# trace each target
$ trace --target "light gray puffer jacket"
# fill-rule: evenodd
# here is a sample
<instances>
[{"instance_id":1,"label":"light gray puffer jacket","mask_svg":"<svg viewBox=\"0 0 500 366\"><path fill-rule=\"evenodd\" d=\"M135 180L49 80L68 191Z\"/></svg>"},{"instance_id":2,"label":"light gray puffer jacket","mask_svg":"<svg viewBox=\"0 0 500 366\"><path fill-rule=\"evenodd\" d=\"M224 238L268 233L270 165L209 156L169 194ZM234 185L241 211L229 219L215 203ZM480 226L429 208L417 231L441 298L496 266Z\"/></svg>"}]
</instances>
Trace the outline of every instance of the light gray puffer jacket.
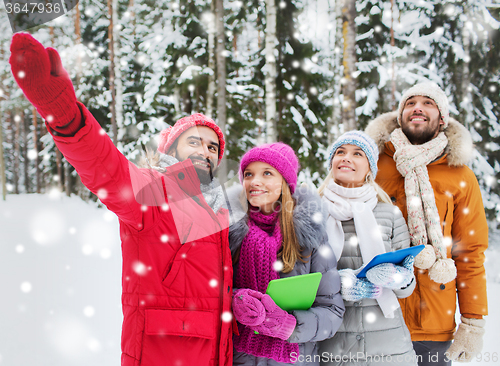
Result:
<instances>
[{"instance_id":1,"label":"light gray puffer jacket","mask_svg":"<svg viewBox=\"0 0 500 366\"><path fill-rule=\"evenodd\" d=\"M363 299L355 302L345 301L346 309L342 325L333 338L320 342L321 365L363 366L380 365L417 365L409 331L405 324L400 307L395 311L394 318L385 318L375 299ZM378 203L373 211L387 252L410 247L410 238L406 223L399 209L395 206L385 203ZM345 242L342 254L338 262L338 269L350 268L357 269L363 265L360 249L356 239L356 233L353 219L342 222L345 238ZM415 288L415 280L408 287L402 290L393 290L397 297L402 298L409 296Z\"/></svg>"},{"instance_id":2,"label":"light gray puffer jacket","mask_svg":"<svg viewBox=\"0 0 500 366\"><path fill-rule=\"evenodd\" d=\"M288 341L294 343L299 343L299 355L291 357L296 361L293 366L314 366L319 365L318 349L317 342L333 336L341 324L344 311L344 303L340 294L340 278L336 268L337 262L332 250L328 243L328 238L325 229L325 223L327 214L318 195L310 191L305 187L297 187L294 197L297 203L293 213L295 230L299 243L305 249L302 253L306 262L297 261L293 270L287 274L279 273L282 278L315 272L319 272L323 274L314 304L309 310L290 312L297 318L297 326ZM247 216L231 225L229 232L229 241L232 254L238 251L244 238L248 231ZM292 365L284 363L280 363L268 358L258 357L235 351L232 365L263 366ZM238 268L237 263L234 267L234 279ZM236 204L232 201L231 208L235 208ZM235 195L234 191L231 195Z\"/></svg>"}]
</instances>

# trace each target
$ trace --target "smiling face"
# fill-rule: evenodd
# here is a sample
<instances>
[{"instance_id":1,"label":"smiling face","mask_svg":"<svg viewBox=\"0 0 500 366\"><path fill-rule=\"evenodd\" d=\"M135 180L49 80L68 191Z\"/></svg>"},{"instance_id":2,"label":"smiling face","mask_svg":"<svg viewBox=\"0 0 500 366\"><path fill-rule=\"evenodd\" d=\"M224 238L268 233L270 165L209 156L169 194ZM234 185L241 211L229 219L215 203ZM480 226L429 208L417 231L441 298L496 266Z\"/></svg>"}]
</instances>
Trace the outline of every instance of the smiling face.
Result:
<instances>
[{"instance_id":1,"label":"smiling face","mask_svg":"<svg viewBox=\"0 0 500 366\"><path fill-rule=\"evenodd\" d=\"M331 168L334 180L338 184L344 187L352 188L362 186L365 182L366 176L370 170L369 161L362 149L355 145L350 145L346 144L341 146L336 150L331 163Z\"/></svg>"},{"instance_id":2,"label":"smiling face","mask_svg":"<svg viewBox=\"0 0 500 366\"><path fill-rule=\"evenodd\" d=\"M180 135L175 146L170 149L169 154L181 161L188 159L192 161L201 183L204 184L209 184L212 180L215 173L218 161L219 143L218 136L211 128L204 126L196 126L190 128Z\"/></svg>"},{"instance_id":3,"label":"smiling face","mask_svg":"<svg viewBox=\"0 0 500 366\"><path fill-rule=\"evenodd\" d=\"M243 185L246 195L246 197L250 205L259 209L263 214L271 214L274 210L275 204L279 199L281 195L281 191L283 180L282 176L275 168L268 164L263 162L251 162L245 169L243 173Z\"/></svg>"},{"instance_id":4,"label":"smiling face","mask_svg":"<svg viewBox=\"0 0 500 366\"><path fill-rule=\"evenodd\" d=\"M431 140L437 136L439 132L441 124L444 124L440 112L436 103L433 99L423 96L412 96L405 103L401 118L401 127L410 142L415 145L423 144Z\"/></svg>"}]
</instances>

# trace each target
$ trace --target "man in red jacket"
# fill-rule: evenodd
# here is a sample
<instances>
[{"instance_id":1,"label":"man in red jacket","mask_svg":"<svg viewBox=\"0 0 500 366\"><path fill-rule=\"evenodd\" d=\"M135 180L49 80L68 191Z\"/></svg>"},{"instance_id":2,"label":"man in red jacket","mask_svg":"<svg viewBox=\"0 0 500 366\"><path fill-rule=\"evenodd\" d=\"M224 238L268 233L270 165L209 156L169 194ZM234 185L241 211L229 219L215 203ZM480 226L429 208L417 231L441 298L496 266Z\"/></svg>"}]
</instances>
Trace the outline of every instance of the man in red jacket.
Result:
<instances>
[{"instance_id":1,"label":"man in red jacket","mask_svg":"<svg viewBox=\"0 0 500 366\"><path fill-rule=\"evenodd\" d=\"M72 84L56 50L44 47L28 34L15 34L12 41L10 63L14 77L26 96L47 122L47 127L59 149L78 172L82 181L119 218L123 257L122 280L122 305L124 317L122 331L122 366L167 366L171 365L198 366L232 365L232 322L230 308L232 293L232 268L228 240L228 212L223 206L222 189L212 177L224 151L224 137L219 127L210 119L200 114L185 117L161 133L158 162L153 169L139 169L121 154L85 106L77 101Z\"/></svg>"}]
</instances>

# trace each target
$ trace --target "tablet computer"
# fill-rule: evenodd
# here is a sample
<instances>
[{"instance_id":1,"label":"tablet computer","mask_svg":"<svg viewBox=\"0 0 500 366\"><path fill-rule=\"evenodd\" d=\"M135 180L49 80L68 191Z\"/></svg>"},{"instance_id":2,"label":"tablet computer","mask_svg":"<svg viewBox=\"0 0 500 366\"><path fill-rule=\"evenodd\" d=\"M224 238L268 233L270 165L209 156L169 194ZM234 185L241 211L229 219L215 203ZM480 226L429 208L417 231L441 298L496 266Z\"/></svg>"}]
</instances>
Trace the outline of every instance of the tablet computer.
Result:
<instances>
[{"instance_id":1,"label":"tablet computer","mask_svg":"<svg viewBox=\"0 0 500 366\"><path fill-rule=\"evenodd\" d=\"M360 278L366 277L366 271L375 266L379 264L386 263L401 264L406 257L406 256L411 255L415 257L424 249L425 245L419 245L415 246L390 252L377 255L357 274L357 277Z\"/></svg>"},{"instance_id":2,"label":"tablet computer","mask_svg":"<svg viewBox=\"0 0 500 366\"><path fill-rule=\"evenodd\" d=\"M310 308L315 300L322 274L323 273L318 272L273 280L269 282L266 292L280 308L287 311L296 310L306 310Z\"/></svg>"}]
</instances>

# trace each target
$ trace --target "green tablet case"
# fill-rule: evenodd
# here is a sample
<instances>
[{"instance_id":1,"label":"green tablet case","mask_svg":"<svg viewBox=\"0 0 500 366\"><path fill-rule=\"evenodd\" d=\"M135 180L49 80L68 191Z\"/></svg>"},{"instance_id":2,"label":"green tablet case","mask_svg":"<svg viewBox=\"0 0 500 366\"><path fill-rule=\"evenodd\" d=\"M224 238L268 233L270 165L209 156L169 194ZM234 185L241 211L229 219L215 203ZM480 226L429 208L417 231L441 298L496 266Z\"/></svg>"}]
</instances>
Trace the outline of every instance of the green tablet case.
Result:
<instances>
[{"instance_id":1,"label":"green tablet case","mask_svg":"<svg viewBox=\"0 0 500 366\"><path fill-rule=\"evenodd\" d=\"M280 308L287 311L296 310L306 310L310 308L314 302L322 275L320 272L306 274L273 280L269 282L266 292Z\"/></svg>"}]
</instances>

